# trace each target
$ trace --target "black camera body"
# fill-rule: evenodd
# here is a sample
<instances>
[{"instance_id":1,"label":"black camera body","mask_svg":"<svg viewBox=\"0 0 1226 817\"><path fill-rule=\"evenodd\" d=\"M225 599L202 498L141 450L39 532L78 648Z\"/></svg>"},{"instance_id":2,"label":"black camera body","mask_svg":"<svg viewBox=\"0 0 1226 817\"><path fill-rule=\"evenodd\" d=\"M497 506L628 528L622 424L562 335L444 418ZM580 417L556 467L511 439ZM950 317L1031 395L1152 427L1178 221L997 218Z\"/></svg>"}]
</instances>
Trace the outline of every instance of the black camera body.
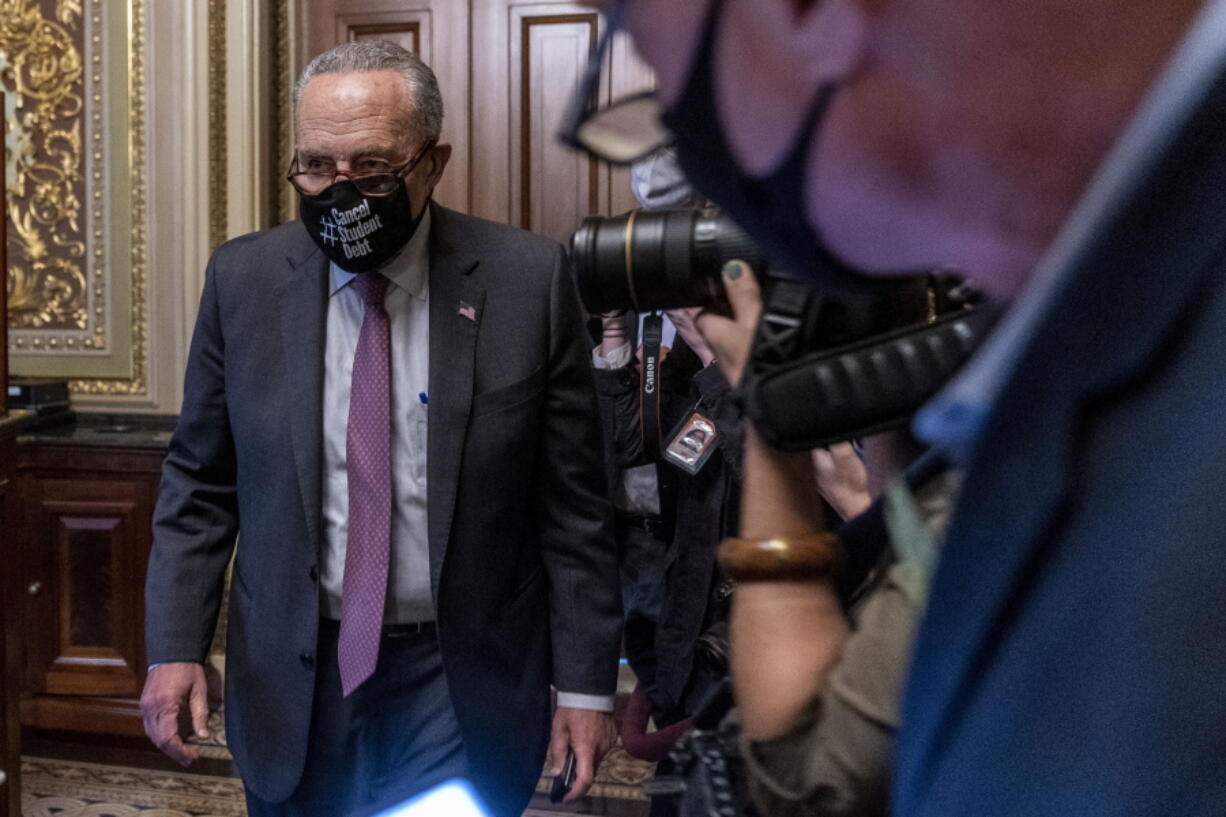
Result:
<instances>
[{"instance_id":1,"label":"black camera body","mask_svg":"<svg viewBox=\"0 0 1226 817\"><path fill-rule=\"evenodd\" d=\"M738 259L750 265L762 286L764 305L743 386L748 414L763 437L778 449L803 450L902 426L967 361L995 320L973 291L952 275L937 273L896 278L866 279L862 295L853 301L824 298L819 289L773 270L747 235L718 210L710 209L637 210L612 218L588 217L572 237L572 254L578 290L586 308L593 313L626 310L641 312L691 306L727 312L720 270L728 260Z\"/></svg>"}]
</instances>

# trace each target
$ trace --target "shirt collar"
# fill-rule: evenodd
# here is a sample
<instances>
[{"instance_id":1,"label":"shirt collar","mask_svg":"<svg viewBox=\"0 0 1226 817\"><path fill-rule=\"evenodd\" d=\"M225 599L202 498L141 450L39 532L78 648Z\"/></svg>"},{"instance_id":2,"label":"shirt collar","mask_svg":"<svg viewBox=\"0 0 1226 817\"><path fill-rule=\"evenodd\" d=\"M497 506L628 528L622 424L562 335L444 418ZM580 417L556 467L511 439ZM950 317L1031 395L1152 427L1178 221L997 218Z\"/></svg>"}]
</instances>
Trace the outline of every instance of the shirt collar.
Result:
<instances>
[{"instance_id":1,"label":"shirt collar","mask_svg":"<svg viewBox=\"0 0 1226 817\"><path fill-rule=\"evenodd\" d=\"M1226 53L1220 34L1226 27L1226 0L1210 0L1195 21L1163 73L1106 160L1020 296L964 370L916 415L913 426L917 438L941 447L958 460L968 458L989 413L1027 345L1048 312L1056 306L1068 280L1093 243L1133 196L1133 191L1155 161L1169 151L1170 144L1199 103L1205 88L1221 74Z\"/></svg>"},{"instance_id":2,"label":"shirt collar","mask_svg":"<svg viewBox=\"0 0 1226 817\"><path fill-rule=\"evenodd\" d=\"M407 245L381 268L377 272L387 277L392 284L404 290L422 302L428 301L429 237L431 222L431 212L428 203L416 230ZM361 273L346 272L331 261L329 297L333 296Z\"/></svg>"}]
</instances>

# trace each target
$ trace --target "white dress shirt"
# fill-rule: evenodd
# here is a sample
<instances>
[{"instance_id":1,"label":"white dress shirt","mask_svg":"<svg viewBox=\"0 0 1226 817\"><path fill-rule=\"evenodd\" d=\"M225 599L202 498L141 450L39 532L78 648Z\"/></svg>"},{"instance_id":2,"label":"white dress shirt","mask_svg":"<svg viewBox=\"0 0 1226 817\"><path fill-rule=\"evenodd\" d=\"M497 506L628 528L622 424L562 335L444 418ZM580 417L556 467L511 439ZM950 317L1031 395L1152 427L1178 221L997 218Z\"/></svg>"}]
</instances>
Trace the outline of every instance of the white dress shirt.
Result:
<instances>
[{"instance_id":1,"label":"white dress shirt","mask_svg":"<svg viewBox=\"0 0 1226 817\"><path fill-rule=\"evenodd\" d=\"M385 301L391 335L393 511L388 595L385 610L386 623L410 623L435 620L430 582L426 482L426 453L429 373L428 244L430 217L428 209L409 244L380 271L365 274L382 274L390 281ZM353 363L364 314L363 298L350 283L358 276L331 265L326 331L323 422L324 457L323 508L325 534L321 566L321 615L339 620L348 528L347 433Z\"/></svg>"},{"instance_id":2,"label":"white dress shirt","mask_svg":"<svg viewBox=\"0 0 1226 817\"><path fill-rule=\"evenodd\" d=\"M393 512L388 594L385 609L385 623L411 623L435 620L430 580L426 490L429 360L429 251L430 213L428 209L408 245L381 270L364 274L382 274L391 281L385 300L391 332ZM347 433L353 363L364 314L364 301L351 283L357 276L331 264L327 314L323 405L324 476L323 487L324 543L321 565L321 616L340 620L348 526ZM558 705L576 708L613 711L613 697L558 691Z\"/></svg>"}]
</instances>

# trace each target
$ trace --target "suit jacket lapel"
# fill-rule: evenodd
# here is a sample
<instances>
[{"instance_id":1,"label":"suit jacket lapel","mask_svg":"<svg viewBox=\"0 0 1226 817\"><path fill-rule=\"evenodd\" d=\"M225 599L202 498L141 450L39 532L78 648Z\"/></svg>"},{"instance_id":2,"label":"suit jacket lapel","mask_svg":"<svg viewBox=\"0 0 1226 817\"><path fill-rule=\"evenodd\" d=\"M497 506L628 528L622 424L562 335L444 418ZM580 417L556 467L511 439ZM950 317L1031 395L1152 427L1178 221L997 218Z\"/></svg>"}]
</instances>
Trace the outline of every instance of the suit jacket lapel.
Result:
<instances>
[{"instance_id":1,"label":"suit jacket lapel","mask_svg":"<svg viewBox=\"0 0 1226 817\"><path fill-rule=\"evenodd\" d=\"M464 248L463 237L458 235L450 211L432 204L429 282L430 343L429 358L429 407L427 453L427 498L432 590L437 600L439 579L452 525L465 438L474 386L475 347L484 304L485 291L470 274L479 260Z\"/></svg>"},{"instance_id":2,"label":"suit jacket lapel","mask_svg":"<svg viewBox=\"0 0 1226 817\"><path fill-rule=\"evenodd\" d=\"M276 299L279 311L284 367L281 386L292 394L286 401L294 461L298 479L303 508L313 552L317 559L322 547L322 463L324 352L328 293L328 263L326 257L305 237L287 252L286 267L277 288Z\"/></svg>"},{"instance_id":3,"label":"suit jacket lapel","mask_svg":"<svg viewBox=\"0 0 1226 817\"><path fill-rule=\"evenodd\" d=\"M905 701L904 728L900 736L900 793L906 803L940 775L930 764L957 729L957 715L972 705L975 676L989 665L1024 602L1025 593L1049 562L1050 548L1075 495L1083 419L1095 402L1122 393L1160 363L1160 356L1176 339L1204 286L1220 285L1218 271L1226 240L1226 144L1220 139L1220 123L1226 114L1226 83L1220 83L1212 98L1128 198L1127 204L1073 263L1059 297L1042 321L993 409L968 468L917 644Z\"/></svg>"}]
</instances>

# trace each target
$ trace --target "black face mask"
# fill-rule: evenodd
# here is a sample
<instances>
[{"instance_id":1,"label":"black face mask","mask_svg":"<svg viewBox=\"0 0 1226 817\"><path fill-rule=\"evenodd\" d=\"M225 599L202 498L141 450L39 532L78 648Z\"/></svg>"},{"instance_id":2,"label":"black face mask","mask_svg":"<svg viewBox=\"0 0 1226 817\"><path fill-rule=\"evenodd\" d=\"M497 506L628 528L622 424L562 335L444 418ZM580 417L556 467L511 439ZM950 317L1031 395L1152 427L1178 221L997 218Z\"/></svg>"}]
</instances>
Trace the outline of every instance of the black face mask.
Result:
<instances>
[{"instance_id":1,"label":"black face mask","mask_svg":"<svg viewBox=\"0 0 1226 817\"><path fill-rule=\"evenodd\" d=\"M800 279L815 283L832 295L861 297L875 288L874 278L842 261L828 247L806 217L805 173L812 137L822 119L836 88L831 83L820 87L792 149L777 171L762 179L751 178L739 169L720 126L712 81L714 38L723 0L713 0L688 82L681 96L660 118L674 135L678 161L690 182L724 211L757 242L766 257ZM929 269L892 271L881 275L898 276L924 274Z\"/></svg>"},{"instance_id":2,"label":"black face mask","mask_svg":"<svg viewBox=\"0 0 1226 817\"><path fill-rule=\"evenodd\" d=\"M425 212L425 206L416 218L412 217L410 200L403 179L399 179L393 192L379 196L364 195L351 180L346 179L335 183L316 196L300 195L300 214L310 236L325 255L340 268L348 272L361 273L379 268L403 249L413 236Z\"/></svg>"}]
</instances>

